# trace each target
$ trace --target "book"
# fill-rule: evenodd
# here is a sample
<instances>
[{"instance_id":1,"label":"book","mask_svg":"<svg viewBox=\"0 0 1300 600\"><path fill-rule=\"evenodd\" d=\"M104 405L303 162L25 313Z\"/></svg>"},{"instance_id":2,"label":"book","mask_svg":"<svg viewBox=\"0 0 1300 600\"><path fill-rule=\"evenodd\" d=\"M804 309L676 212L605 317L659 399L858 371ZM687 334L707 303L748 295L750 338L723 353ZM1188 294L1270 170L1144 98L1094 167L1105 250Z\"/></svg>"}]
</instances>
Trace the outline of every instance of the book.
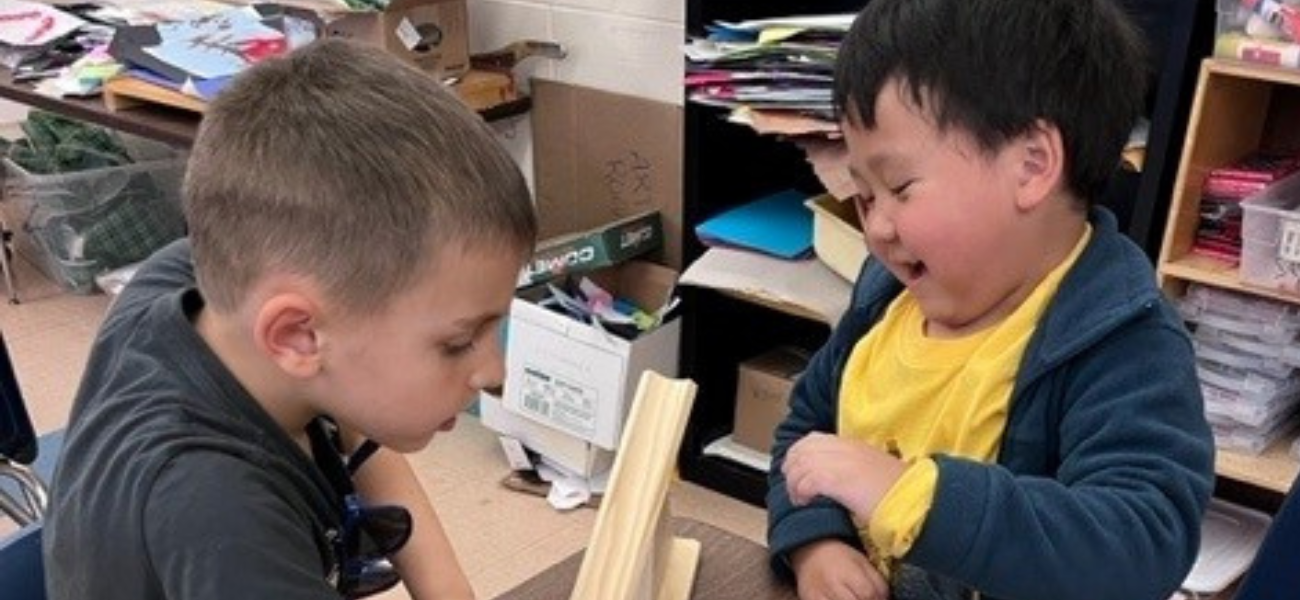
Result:
<instances>
[{"instance_id":1,"label":"book","mask_svg":"<svg viewBox=\"0 0 1300 600\"><path fill-rule=\"evenodd\" d=\"M1228 165L1212 169L1209 175L1209 179L1228 180L1236 180L1248 182L1260 182L1267 183L1275 181L1300 168L1300 155L1276 153L1262 150L1256 150Z\"/></svg>"}]
</instances>

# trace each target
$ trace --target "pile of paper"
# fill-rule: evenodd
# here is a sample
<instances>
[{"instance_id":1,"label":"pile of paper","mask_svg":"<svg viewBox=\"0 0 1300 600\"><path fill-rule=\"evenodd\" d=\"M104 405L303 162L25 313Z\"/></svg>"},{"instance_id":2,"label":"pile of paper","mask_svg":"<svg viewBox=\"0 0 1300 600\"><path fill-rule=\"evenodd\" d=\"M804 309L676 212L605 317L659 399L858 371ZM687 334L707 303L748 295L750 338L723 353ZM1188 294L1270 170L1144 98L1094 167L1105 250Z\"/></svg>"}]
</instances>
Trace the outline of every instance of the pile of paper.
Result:
<instances>
[{"instance_id":1,"label":"pile of paper","mask_svg":"<svg viewBox=\"0 0 1300 600\"><path fill-rule=\"evenodd\" d=\"M118 27L108 52L127 67L127 76L204 100L210 100L238 73L261 60L287 52L314 39L316 35L314 26L306 20L288 15L280 8L269 4L233 8L187 20Z\"/></svg>"},{"instance_id":2,"label":"pile of paper","mask_svg":"<svg viewBox=\"0 0 1300 600\"><path fill-rule=\"evenodd\" d=\"M792 17L740 22L714 22L705 36L691 39L684 49L688 62L685 82L690 101L735 109L731 118L759 127L772 127L787 133L827 132L836 130L832 123L831 90L834 64L841 40L852 22L854 15Z\"/></svg>"}]
</instances>

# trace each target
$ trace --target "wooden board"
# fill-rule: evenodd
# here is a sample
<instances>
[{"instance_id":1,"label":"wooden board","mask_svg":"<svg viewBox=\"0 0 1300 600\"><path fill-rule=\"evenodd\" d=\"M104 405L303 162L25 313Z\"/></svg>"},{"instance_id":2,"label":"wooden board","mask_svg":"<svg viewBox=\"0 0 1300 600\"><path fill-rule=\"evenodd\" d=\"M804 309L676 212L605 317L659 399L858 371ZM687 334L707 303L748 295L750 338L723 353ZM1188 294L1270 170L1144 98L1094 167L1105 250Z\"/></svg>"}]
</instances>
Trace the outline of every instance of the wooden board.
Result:
<instances>
[{"instance_id":1,"label":"wooden board","mask_svg":"<svg viewBox=\"0 0 1300 600\"><path fill-rule=\"evenodd\" d=\"M694 580L700 552L699 542L675 538L669 528L668 491L675 461L696 392L696 385L687 379L670 379L651 371L645 371L640 381L590 541L570 600L688 600Z\"/></svg>"}]
</instances>

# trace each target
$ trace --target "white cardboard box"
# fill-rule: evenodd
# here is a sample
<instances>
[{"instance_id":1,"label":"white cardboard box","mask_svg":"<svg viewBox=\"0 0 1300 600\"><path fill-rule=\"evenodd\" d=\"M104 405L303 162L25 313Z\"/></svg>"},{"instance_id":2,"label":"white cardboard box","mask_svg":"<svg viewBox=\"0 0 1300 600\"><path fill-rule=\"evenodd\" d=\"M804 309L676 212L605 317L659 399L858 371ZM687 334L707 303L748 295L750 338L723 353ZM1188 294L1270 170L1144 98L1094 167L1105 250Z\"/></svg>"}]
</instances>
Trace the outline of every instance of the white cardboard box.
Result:
<instances>
[{"instance_id":1,"label":"white cardboard box","mask_svg":"<svg viewBox=\"0 0 1300 600\"><path fill-rule=\"evenodd\" d=\"M629 403L643 370L651 369L671 378L677 376L681 320L673 319L631 341L539 306L527 298L516 298L511 307L506 354L505 408L608 450L617 450ZM667 303L678 277L675 270L647 262L633 261L590 275L609 291L651 311Z\"/></svg>"},{"instance_id":2,"label":"white cardboard box","mask_svg":"<svg viewBox=\"0 0 1300 600\"><path fill-rule=\"evenodd\" d=\"M590 478L606 472L612 467L615 453L595 446L589 442L537 422L505 409L501 398L484 393L480 395L479 409L480 419L484 426L494 431L516 439L526 447L556 464L583 477Z\"/></svg>"}]
</instances>

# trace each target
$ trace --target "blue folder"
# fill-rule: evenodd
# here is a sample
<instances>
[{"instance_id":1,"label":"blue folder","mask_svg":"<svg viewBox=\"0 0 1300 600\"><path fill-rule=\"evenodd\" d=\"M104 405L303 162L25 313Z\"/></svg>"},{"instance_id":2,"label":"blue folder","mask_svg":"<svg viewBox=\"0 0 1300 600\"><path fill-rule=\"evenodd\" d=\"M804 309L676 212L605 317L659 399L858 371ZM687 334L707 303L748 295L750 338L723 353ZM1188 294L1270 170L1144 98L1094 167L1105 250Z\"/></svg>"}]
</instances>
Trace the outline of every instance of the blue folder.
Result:
<instances>
[{"instance_id":1,"label":"blue folder","mask_svg":"<svg viewBox=\"0 0 1300 600\"><path fill-rule=\"evenodd\" d=\"M733 208L708 219L698 225L695 230L696 234L704 244L712 246L726 246L755 251L786 259L797 259L811 256L813 217L811 211L804 205L807 195L796 190L785 190Z\"/></svg>"}]
</instances>

